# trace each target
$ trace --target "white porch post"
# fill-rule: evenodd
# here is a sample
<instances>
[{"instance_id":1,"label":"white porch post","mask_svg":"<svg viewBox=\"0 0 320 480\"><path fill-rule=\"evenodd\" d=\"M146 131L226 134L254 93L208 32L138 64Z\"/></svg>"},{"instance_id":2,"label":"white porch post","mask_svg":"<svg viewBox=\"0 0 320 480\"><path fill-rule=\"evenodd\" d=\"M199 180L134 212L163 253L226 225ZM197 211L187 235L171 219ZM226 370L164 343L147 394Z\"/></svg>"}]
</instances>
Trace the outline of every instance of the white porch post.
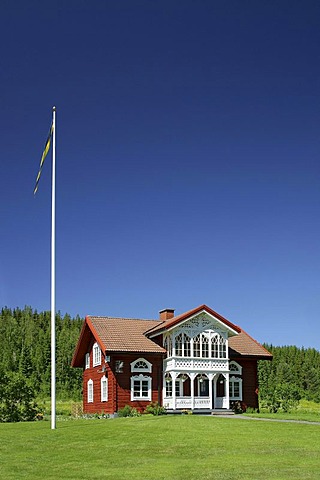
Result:
<instances>
[{"instance_id":1,"label":"white porch post","mask_svg":"<svg viewBox=\"0 0 320 480\"><path fill-rule=\"evenodd\" d=\"M196 376L196 374L195 373L191 373L189 374L190 378L190 384L191 402L191 409L194 410L195 401L194 396L194 380Z\"/></svg>"},{"instance_id":2,"label":"white porch post","mask_svg":"<svg viewBox=\"0 0 320 480\"><path fill-rule=\"evenodd\" d=\"M213 400L213 390L212 386L214 375L215 374L208 374L209 384L209 393L210 403L210 407L212 410L214 405Z\"/></svg>"},{"instance_id":3,"label":"white porch post","mask_svg":"<svg viewBox=\"0 0 320 480\"><path fill-rule=\"evenodd\" d=\"M173 410L176 410L176 379L177 375L176 372L169 372L171 373L172 381L172 398Z\"/></svg>"},{"instance_id":4,"label":"white porch post","mask_svg":"<svg viewBox=\"0 0 320 480\"><path fill-rule=\"evenodd\" d=\"M229 409L230 407L229 390L229 373L226 373L225 376L226 380L225 384L226 382L226 390L225 394L226 398L226 408Z\"/></svg>"}]
</instances>

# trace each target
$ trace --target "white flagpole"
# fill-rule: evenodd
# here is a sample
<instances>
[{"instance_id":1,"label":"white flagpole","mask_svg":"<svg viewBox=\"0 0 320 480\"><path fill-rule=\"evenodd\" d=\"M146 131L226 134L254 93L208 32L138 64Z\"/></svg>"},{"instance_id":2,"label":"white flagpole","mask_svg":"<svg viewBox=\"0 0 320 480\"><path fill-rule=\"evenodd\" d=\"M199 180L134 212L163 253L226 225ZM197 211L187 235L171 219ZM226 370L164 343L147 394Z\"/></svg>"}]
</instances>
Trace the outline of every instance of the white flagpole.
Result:
<instances>
[{"instance_id":1,"label":"white flagpole","mask_svg":"<svg viewBox=\"0 0 320 480\"><path fill-rule=\"evenodd\" d=\"M53 107L53 118L52 122L53 126L52 139L52 197L51 236L51 430L56 428L56 374L55 351L56 349L55 326L55 172L56 128L56 107Z\"/></svg>"}]
</instances>

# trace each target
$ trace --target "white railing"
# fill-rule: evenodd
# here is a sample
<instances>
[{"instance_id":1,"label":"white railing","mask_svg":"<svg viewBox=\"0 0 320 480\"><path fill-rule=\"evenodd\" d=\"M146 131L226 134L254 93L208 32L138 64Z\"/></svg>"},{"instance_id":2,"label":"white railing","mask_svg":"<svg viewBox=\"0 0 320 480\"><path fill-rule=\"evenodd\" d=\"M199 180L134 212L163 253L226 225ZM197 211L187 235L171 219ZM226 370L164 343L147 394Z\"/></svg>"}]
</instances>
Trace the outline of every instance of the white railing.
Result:
<instances>
[{"instance_id":1,"label":"white railing","mask_svg":"<svg viewBox=\"0 0 320 480\"><path fill-rule=\"evenodd\" d=\"M193 403L191 397L177 397L175 402L175 406L171 397L165 397L163 403L164 407L170 410L174 410L179 409L177 410L190 409L212 409L210 398L208 397L195 397Z\"/></svg>"},{"instance_id":2,"label":"white railing","mask_svg":"<svg viewBox=\"0 0 320 480\"><path fill-rule=\"evenodd\" d=\"M173 357L166 359L165 358L164 363L165 371L169 371L173 370L180 371L187 371L185 370L194 371L204 371L225 372L229 371L228 360L226 359L192 358Z\"/></svg>"}]
</instances>

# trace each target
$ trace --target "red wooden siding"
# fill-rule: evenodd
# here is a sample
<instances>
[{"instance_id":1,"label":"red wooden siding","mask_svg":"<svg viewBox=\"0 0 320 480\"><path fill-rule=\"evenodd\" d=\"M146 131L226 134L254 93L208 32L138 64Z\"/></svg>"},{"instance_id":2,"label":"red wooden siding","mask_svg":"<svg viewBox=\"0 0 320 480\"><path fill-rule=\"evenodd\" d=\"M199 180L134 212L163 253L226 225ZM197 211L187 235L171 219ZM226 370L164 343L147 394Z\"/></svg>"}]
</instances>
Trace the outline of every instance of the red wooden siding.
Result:
<instances>
[{"instance_id":1,"label":"red wooden siding","mask_svg":"<svg viewBox=\"0 0 320 480\"><path fill-rule=\"evenodd\" d=\"M139 358L143 358L152 364L152 372L144 374L151 377L152 381L151 385L152 391L152 397L151 401L161 403L162 385L162 355L134 353L136 354L120 353L110 354L110 362L105 363L105 358L102 353L101 365L92 368L92 346L91 344L90 355L90 369L84 369L83 376L83 407L84 413L115 413L126 405L129 405L136 408L142 412L150 402L150 400L142 401L131 401L131 377L138 374L131 372L131 363ZM101 378L105 375L108 380L108 400L101 403ZM93 402L88 404L87 385L90 378L93 382ZM116 365L117 361L123 361L123 373L116 373ZM104 366L105 372L102 371Z\"/></svg>"}]
</instances>

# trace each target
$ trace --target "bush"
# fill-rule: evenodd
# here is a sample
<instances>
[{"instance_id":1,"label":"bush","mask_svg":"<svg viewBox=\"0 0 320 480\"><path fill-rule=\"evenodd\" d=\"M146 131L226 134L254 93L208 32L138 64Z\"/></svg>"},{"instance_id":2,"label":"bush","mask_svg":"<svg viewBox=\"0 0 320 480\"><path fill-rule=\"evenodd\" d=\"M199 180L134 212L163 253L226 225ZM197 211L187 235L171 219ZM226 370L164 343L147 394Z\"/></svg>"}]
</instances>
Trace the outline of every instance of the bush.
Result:
<instances>
[{"instance_id":1,"label":"bush","mask_svg":"<svg viewBox=\"0 0 320 480\"><path fill-rule=\"evenodd\" d=\"M125 407L124 407L118 411L118 416L121 417L136 417L141 415L136 408L132 407L129 405L125 405Z\"/></svg>"},{"instance_id":2,"label":"bush","mask_svg":"<svg viewBox=\"0 0 320 480\"><path fill-rule=\"evenodd\" d=\"M34 392L31 386L27 382L24 376L18 373L10 373L10 376L0 371L0 422L10 422L31 421L36 420L37 414L39 413L35 401Z\"/></svg>"},{"instance_id":3,"label":"bush","mask_svg":"<svg viewBox=\"0 0 320 480\"><path fill-rule=\"evenodd\" d=\"M237 414L245 413L247 410L247 406L244 402L240 401L232 401L230 405L232 410Z\"/></svg>"},{"instance_id":4,"label":"bush","mask_svg":"<svg viewBox=\"0 0 320 480\"><path fill-rule=\"evenodd\" d=\"M144 413L151 414L156 416L163 415L167 413L165 408L159 405L158 402L151 402L146 408Z\"/></svg>"},{"instance_id":5,"label":"bush","mask_svg":"<svg viewBox=\"0 0 320 480\"><path fill-rule=\"evenodd\" d=\"M301 395L298 388L296 386L289 384L281 384L276 386L274 390L261 402L261 407L267 409L271 413L284 412L288 413L297 407L301 398Z\"/></svg>"}]
</instances>

